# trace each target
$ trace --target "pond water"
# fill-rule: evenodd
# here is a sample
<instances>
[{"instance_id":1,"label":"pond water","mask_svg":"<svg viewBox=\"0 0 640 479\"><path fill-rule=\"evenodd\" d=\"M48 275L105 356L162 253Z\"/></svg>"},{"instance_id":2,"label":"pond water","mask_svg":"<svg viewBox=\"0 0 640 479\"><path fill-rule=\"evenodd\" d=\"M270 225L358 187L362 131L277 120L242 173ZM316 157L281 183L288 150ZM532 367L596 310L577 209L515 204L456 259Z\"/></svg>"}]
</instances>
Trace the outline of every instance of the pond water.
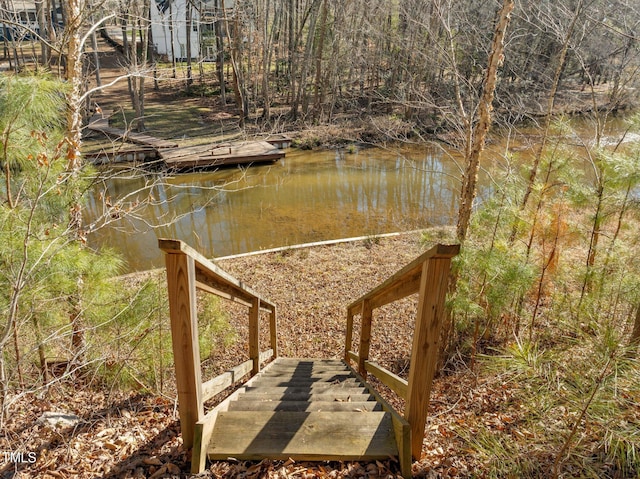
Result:
<instances>
[{"instance_id":1,"label":"pond water","mask_svg":"<svg viewBox=\"0 0 640 479\"><path fill-rule=\"evenodd\" d=\"M405 147L401 149L366 148L355 151L307 151L288 149L284 159L272 164L166 176L149 174L133 175L128 171L96 185L85 211L89 222L102 215L105 202L121 198L142 204L151 197L149 204L135 207L131 213L108 223L89 236L89 244L95 247L105 245L118 250L127 261L129 272L163 266L163 257L157 247L157 237L181 239L208 257L229 255L287 245L453 224L458 202L460 173L455 159L440 149L432 147ZM485 194L485 187L480 188L479 197Z\"/></svg>"},{"instance_id":2,"label":"pond water","mask_svg":"<svg viewBox=\"0 0 640 479\"><path fill-rule=\"evenodd\" d=\"M455 152L432 146L403 146L395 148L364 148L351 152L344 150L307 151L288 149L285 158L272 164L172 175L126 170L97 184L89 196L85 214L87 223L102 222L106 203L125 198L124 208L132 209L128 214L112 219L89 235L89 244L97 248L104 246L114 248L124 256L129 272L164 266L163 257L157 246L157 237L176 238L184 241L208 257L217 257L295 244L455 224L460 184L460 158ZM526 164L539 138L539 130L532 125L495 137L483 155L482 166L493 171L496 163L505 163L504 151L509 150L518 164ZM571 119L572 134L562 133L560 141L574 152L576 158L584 158L584 146L593 136L593 123L583 119ZM623 138L626 145L637 144L638 134L629 132L627 123L622 118L609 118L602 145L615 145ZM491 194L492 188L488 175L481 172L478 189L479 202ZM578 162L577 167L589 173L591 166Z\"/></svg>"}]
</instances>

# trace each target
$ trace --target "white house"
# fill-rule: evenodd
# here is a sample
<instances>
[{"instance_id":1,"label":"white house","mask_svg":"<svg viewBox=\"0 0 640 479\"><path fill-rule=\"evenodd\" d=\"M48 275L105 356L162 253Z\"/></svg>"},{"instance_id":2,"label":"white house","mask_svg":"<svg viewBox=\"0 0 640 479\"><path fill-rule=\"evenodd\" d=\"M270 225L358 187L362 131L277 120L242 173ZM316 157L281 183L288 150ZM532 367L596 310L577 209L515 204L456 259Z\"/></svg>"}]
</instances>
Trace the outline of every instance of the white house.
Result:
<instances>
[{"instance_id":1,"label":"white house","mask_svg":"<svg viewBox=\"0 0 640 479\"><path fill-rule=\"evenodd\" d=\"M37 16L36 4L35 0L6 0L0 2L0 41L6 40L27 40L35 38L35 34L40 34L40 27ZM51 15L49 20L54 28L62 28L62 16L61 7L58 5L55 15L49 12L45 15ZM8 21L3 23L3 19Z\"/></svg>"},{"instance_id":2,"label":"white house","mask_svg":"<svg viewBox=\"0 0 640 479\"><path fill-rule=\"evenodd\" d=\"M186 47L187 41L187 0L154 0L151 4L151 23L153 43L158 54L167 55L170 59L173 54L176 60L185 60L187 55ZM213 59L216 53L215 48L215 41L212 41L213 23L216 18L221 18L223 12L216 12L214 0L191 0L191 16L192 26L190 34L191 38L191 58L198 58ZM225 8L229 14L234 6L234 0L224 0Z\"/></svg>"},{"instance_id":3,"label":"white house","mask_svg":"<svg viewBox=\"0 0 640 479\"><path fill-rule=\"evenodd\" d=\"M0 23L0 40L4 40L5 36L10 40L19 40L25 38L29 39L33 37L30 31L39 32L39 26L37 20L35 2L32 0L11 0L0 4L0 20L7 19L7 23ZM22 25L27 28L20 28L19 25Z\"/></svg>"}]
</instances>

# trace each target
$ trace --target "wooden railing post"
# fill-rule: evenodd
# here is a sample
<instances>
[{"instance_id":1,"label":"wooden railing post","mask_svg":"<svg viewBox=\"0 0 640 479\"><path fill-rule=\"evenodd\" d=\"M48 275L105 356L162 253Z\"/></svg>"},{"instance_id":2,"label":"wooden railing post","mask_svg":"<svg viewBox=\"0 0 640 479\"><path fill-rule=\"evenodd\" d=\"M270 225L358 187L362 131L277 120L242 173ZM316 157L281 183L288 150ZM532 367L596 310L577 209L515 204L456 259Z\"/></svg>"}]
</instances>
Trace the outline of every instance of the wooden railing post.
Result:
<instances>
[{"instance_id":1,"label":"wooden railing post","mask_svg":"<svg viewBox=\"0 0 640 479\"><path fill-rule=\"evenodd\" d=\"M193 446L195 425L204 415L202 396L202 387L197 320L196 297L196 275L194 259L183 253L165 254L172 340L175 367L180 420L184 448L189 449Z\"/></svg>"},{"instance_id":2,"label":"wooden railing post","mask_svg":"<svg viewBox=\"0 0 640 479\"><path fill-rule=\"evenodd\" d=\"M353 327L353 319L354 315L353 310L349 308L347 311L347 320L345 340L345 348L344 359L347 364L350 364L350 358L349 353L352 347Z\"/></svg>"},{"instance_id":3,"label":"wooden railing post","mask_svg":"<svg viewBox=\"0 0 640 479\"><path fill-rule=\"evenodd\" d=\"M370 299L365 299L362 304L361 319L360 346L359 346L358 373L366 379L367 375L365 364L369 357L371 339L372 323L372 309Z\"/></svg>"},{"instance_id":4,"label":"wooden railing post","mask_svg":"<svg viewBox=\"0 0 640 479\"><path fill-rule=\"evenodd\" d=\"M274 306L269 313L270 335L270 346L273 352L273 356L274 358L278 357L277 334L278 334L277 327L277 320L276 309Z\"/></svg>"},{"instance_id":5,"label":"wooden railing post","mask_svg":"<svg viewBox=\"0 0 640 479\"><path fill-rule=\"evenodd\" d=\"M427 259L423 264L420 282L418 308L412 348L411 361L405 410L405 417L411 426L411 446L412 456L416 459L420 459L432 384L438 358L439 342L441 329L451 261L451 257L436 257Z\"/></svg>"},{"instance_id":6,"label":"wooden railing post","mask_svg":"<svg viewBox=\"0 0 640 479\"><path fill-rule=\"evenodd\" d=\"M259 372L260 365L259 332L259 325L260 303L259 298L254 298L251 302L251 306L249 309L249 357L253 362L253 366L251 374L254 375Z\"/></svg>"}]
</instances>

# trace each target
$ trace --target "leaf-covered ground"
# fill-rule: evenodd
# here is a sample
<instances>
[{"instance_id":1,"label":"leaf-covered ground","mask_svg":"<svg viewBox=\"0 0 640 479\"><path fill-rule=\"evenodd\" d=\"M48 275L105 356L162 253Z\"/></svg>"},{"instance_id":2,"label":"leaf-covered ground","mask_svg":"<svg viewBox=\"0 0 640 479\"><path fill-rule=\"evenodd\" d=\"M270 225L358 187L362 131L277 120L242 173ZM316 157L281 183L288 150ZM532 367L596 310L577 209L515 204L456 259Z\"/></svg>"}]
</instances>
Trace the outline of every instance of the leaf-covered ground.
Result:
<instances>
[{"instance_id":1,"label":"leaf-covered ground","mask_svg":"<svg viewBox=\"0 0 640 479\"><path fill-rule=\"evenodd\" d=\"M0 439L0 451L22 451L24 462L2 460L2 477L41 477L45 478L98 477L130 478L139 477L188 477L189 459L182 449L176 403L170 398L146 394L84 390L81 384L58 383L44 394L25 396L6 421ZM259 255L221 261L221 266L278 304L278 320L281 355L296 357L340 357L344 349L345 306L424 250L416 234L399 237L378 239ZM205 475L215 477L393 477L398 473L397 463L389 461L365 464L351 463L302 464L293 461L252 463L214 463ZM402 304L396 311L384 311L376 325L376 339L373 354L386 359L400 372L407 358L410 338L410 304ZM430 461L424 472L449 469L446 458L446 442L425 448ZM76 415L80 421L74 426L41 424L38 420L45 411L56 411ZM218 352L219 357L206 360L223 369L244 360L231 354L238 347L238 355L243 354L241 339L237 344ZM242 335L247 323L243 311L230 308L230 318ZM433 405L449 407L449 399L437 393ZM36 452L36 461L31 463L28 453Z\"/></svg>"},{"instance_id":2,"label":"leaf-covered ground","mask_svg":"<svg viewBox=\"0 0 640 479\"><path fill-rule=\"evenodd\" d=\"M58 383L42 394L23 397L6 421L0 435L0 451L22 451L22 462L0 455L0 476L10 478L144 478L189 477L189 456L183 451L176 404L172 393L157 394L105 391L83 388L82 384ZM345 306L425 250L416 233L400 236L271 253L219 261L219 265L278 304L279 346L281 356L300 357L340 358L344 354ZM485 456L474 445L493 441L526 450L537 443L525 423L515 384L504 382L496 375L478 377L460 363L435 381L421 460L413 464L415 477L459 477L482 476L486 465L498 458ZM300 463L293 461L215 462L199 477L236 478L272 477L385 478L400 477L398 464L391 460L371 463ZM400 375L407 374L415 301L405 300L392 307L385 307L374 314L372 357ZM238 331L238 343L217 349L206 361L213 371L238 364L246 356L246 310L229 308L229 320ZM80 421L74 426L45 425L38 420L46 410L74 414ZM401 413L403 402L387 391L382 391ZM548 451L531 449L531 453L544 462L549 460Z\"/></svg>"}]
</instances>

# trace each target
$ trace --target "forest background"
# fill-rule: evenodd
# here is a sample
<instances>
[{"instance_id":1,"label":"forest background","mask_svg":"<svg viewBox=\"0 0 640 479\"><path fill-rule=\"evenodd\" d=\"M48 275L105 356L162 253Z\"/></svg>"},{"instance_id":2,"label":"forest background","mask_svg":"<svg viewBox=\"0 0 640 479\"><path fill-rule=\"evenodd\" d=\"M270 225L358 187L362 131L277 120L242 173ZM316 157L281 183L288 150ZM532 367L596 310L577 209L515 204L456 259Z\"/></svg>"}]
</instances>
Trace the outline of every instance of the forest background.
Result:
<instances>
[{"instance_id":1,"label":"forest background","mask_svg":"<svg viewBox=\"0 0 640 479\"><path fill-rule=\"evenodd\" d=\"M421 0L331 2L327 0L236 1L234 6L188 1L182 28L205 30L217 53L212 63L188 54L182 63L156 55L149 33L151 2L35 1L38 29L23 21L11 2L1 2L6 70L0 79L0 112L2 184L1 250L0 390L3 450L28 452L38 443L38 462L4 465L4 471L60 477L102 475L168 474L188 460L177 447L171 403L173 384L164 279L156 274L122 279L123 263L109 249L91 250L85 242L88 233L152 200L152 184L132 198L103 197L103 217L86 225L82 214L84 193L109 173L84 161L82 133L97 101L108 104L108 86L102 79L97 36L103 28L120 30L122 39L118 58L130 101L120 121L130 129L154 131L161 92L176 98L196 98L245 134L295 130L298 147L318 147L330 143L444 142L460 152L460 212L455 231L428 231L419 239L399 243L407 256L394 261L385 241L373 238L347 251L355 267L343 274L338 301L349 301L374 285L353 281L352 291L343 283L374 256L389 268L399 267L432 241L456 241L464 245L452 281L448 321L442 339L442 369L433 407L437 409L425 437L424 457L413 466L417 475L515 477L635 477L639 474L640 374L637 357L640 338L640 276L638 272L638 219L640 168L637 104L640 10L633 1L494 2ZM203 300L201 321L202 347L208 371L222 370L245 358L246 326L224 304ZM518 161L518 151L508 148L493 162L494 196L474 210L476 172L484 162L486 134L517 135L520 127L538 125L527 162ZM318 313L282 315L282 335L293 339L301 328L319 340L290 345L284 352L331 356L339 349L344 313L338 309L324 318L327 336L312 326ZM386 313L377 327L394 337L397 345L380 344L380 362L397 374L406 374L410 327L405 320L412 303ZM267 275L294 278L293 266L317 274L316 253L270 256ZM42 412L63 408L84 419L84 427L54 432L36 421ZM335 466L335 474L394 474L395 464ZM262 283L258 264L228 266L254 287ZM574 133L569 115L580 115L594 131L587 139ZM131 433L131 409L150 417L137 437ZM248 465L211 466L210 474L247 474ZM291 464L260 464L260 473L296 470ZM608 130L612 118L626 126L614 138ZM292 301L270 288L265 293L285 305ZM323 261L344 253L323 249Z\"/></svg>"}]
</instances>

